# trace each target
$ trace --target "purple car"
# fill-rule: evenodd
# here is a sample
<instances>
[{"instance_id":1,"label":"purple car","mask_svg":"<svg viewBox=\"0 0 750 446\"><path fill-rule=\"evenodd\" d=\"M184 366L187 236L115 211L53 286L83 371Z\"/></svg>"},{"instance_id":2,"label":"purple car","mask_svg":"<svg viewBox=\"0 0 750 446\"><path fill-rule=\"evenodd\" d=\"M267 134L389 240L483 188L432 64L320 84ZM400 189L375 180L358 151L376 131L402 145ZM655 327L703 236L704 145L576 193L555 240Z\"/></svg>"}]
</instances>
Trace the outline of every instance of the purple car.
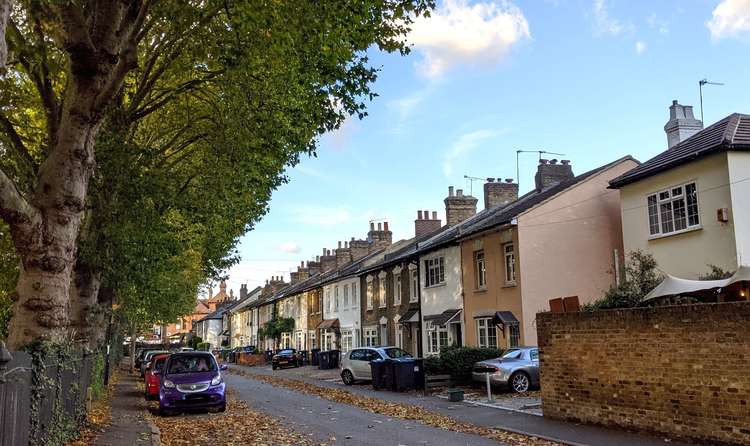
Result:
<instances>
[{"instance_id":1,"label":"purple car","mask_svg":"<svg viewBox=\"0 0 750 446\"><path fill-rule=\"evenodd\" d=\"M162 376L159 392L159 411L161 415L167 415L174 412L193 409L210 409L223 412L226 408L225 384L219 371L227 369L226 365L219 366L211 353L205 352L182 352L171 354L161 371Z\"/></svg>"}]
</instances>

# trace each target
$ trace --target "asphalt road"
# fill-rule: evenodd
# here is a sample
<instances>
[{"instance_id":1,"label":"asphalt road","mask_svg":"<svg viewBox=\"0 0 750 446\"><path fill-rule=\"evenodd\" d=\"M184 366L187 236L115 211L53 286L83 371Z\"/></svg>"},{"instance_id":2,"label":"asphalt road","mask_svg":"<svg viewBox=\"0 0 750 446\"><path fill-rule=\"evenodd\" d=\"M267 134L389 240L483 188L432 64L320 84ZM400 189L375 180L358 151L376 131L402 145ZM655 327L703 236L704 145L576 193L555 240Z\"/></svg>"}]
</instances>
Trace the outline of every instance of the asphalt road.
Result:
<instances>
[{"instance_id":1,"label":"asphalt road","mask_svg":"<svg viewBox=\"0 0 750 446\"><path fill-rule=\"evenodd\" d=\"M336 403L314 396L304 394L283 388L277 388L265 383L249 378L225 373L224 377L235 398L245 400L255 409L277 418L299 433L307 433L320 442L331 443L334 437L336 445L377 445L432 446L491 445L495 446L499 443L477 436L458 433L430 427L418 423L371 413L352 406Z\"/></svg>"}]
</instances>

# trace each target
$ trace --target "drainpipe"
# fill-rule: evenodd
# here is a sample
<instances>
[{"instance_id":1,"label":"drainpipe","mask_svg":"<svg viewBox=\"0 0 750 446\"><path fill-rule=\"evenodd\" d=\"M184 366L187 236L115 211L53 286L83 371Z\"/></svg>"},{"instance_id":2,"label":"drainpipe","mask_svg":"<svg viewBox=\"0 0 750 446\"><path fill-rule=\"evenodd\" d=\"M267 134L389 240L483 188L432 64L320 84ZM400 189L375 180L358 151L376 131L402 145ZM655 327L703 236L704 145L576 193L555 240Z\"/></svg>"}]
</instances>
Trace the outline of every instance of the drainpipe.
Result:
<instances>
[{"instance_id":1,"label":"drainpipe","mask_svg":"<svg viewBox=\"0 0 750 446\"><path fill-rule=\"evenodd\" d=\"M417 355L419 357L423 357L423 333L422 312L421 289L421 277L419 257L417 255L416 260L417 283L418 311L418 341L417 346L418 350Z\"/></svg>"}]
</instances>

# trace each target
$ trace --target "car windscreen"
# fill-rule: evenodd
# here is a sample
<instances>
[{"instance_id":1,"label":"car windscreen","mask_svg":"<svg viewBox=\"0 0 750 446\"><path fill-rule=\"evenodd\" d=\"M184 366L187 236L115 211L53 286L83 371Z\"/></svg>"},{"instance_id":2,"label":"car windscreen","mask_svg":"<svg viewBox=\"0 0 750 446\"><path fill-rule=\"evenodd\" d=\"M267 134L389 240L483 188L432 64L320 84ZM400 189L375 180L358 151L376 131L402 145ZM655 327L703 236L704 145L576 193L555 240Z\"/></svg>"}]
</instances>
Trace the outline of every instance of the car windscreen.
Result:
<instances>
[{"instance_id":1,"label":"car windscreen","mask_svg":"<svg viewBox=\"0 0 750 446\"><path fill-rule=\"evenodd\" d=\"M149 360L154 356L160 354L170 353L166 351L151 351L146 355L145 359L148 360Z\"/></svg>"},{"instance_id":2,"label":"car windscreen","mask_svg":"<svg viewBox=\"0 0 750 446\"><path fill-rule=\"evenodd\" d=\"M409 353L402 349L398 348L385 348L384 351L388 357L393 359L402 358L408 358L412 356Z\"/></svg>"},{"instance_id":3,"label":"car windscreen","mask_svg":"<svg viewBox=\"0 0 750 446\"><path fill-rule=\"evenodd\" d=\"M153 366L154 371L161 371L166 361L166 358L161 358L163 359L157 359L154 365Z\"/></svg>"},{"instance_id":4,"label":"car windscreen","mask_svg":"<svg viewBox=\"0 0 750 446\"><path fill-rule=\"evenodd\" d=\"M294 350L282 350L278 352L279 355L286 356L290 356L294 354Z\"/></svg>"},{"instance_id":5,"label":"car windscreen","mask_svg":"<svg viewBox=\"0 0 750 446\"><path fill-rule=\"evenodd\" d=\"M192 373L216 371L217 367L215 361L209 355L181 355L170 358L168 369L168 374Z\"/></svg>"}]
</instances>

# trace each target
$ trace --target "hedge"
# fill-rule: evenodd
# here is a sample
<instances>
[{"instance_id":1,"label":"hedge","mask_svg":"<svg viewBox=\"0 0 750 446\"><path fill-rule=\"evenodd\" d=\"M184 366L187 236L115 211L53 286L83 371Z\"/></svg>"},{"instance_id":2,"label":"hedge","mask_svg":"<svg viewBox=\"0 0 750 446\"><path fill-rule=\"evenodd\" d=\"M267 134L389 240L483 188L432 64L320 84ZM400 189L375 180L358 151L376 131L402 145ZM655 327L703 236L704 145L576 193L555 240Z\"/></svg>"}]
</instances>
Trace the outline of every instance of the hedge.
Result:
<instances>
[{"instance_id":1,"label":"hedge","mask_svg":"<svg viewBox=\"0 0 750 446\"><path fill-rule=\"evenodd\" d=\"M488 348L466 347L449 346L441 349L439 358L434 356L425 360L425 369L427 374L434 374L449 373L456 382L467 382L471 380L471 373L474 363L484 360L498 358L503 354L503 350L495 348Z\"/></svg>"},{"instance_id":2,"label":"hedge","mask_svg":"<svg viewBox=\"0 0 750 446\"><path fill-rule=\"evenodd\" d=\"M202 343L198 343L197 346L196 350L203 351L209 351L210 349L210 343L208 342L200 342Z\"/></svg>"}]
</instances>

